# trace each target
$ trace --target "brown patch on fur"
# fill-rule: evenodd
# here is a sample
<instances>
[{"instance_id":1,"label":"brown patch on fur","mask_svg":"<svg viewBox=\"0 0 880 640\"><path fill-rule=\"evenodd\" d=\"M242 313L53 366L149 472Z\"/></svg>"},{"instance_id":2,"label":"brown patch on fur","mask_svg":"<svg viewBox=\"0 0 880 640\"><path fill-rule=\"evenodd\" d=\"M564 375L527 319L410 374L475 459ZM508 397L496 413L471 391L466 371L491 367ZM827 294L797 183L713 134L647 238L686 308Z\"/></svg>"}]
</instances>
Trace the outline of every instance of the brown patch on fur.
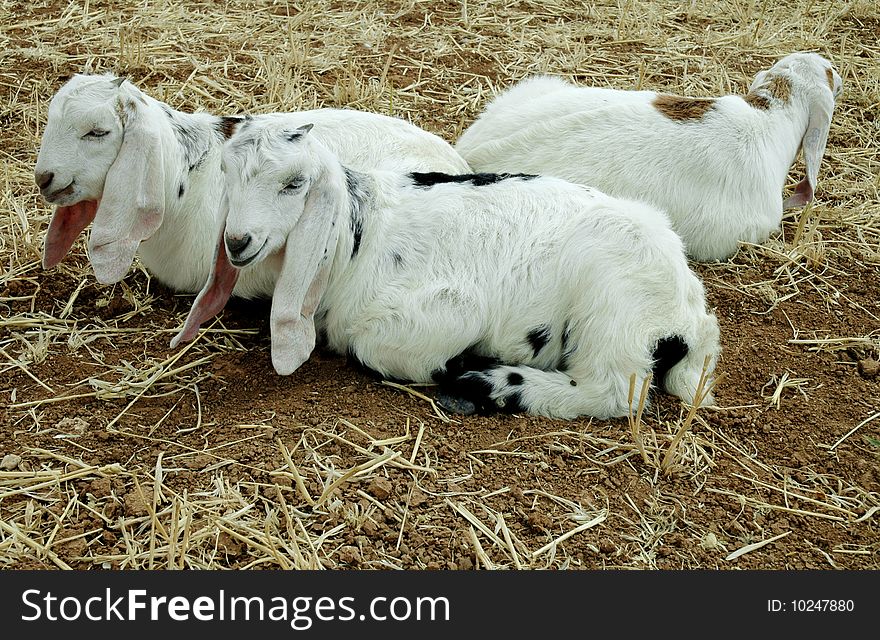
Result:
<instances>
[{"instance_id":1,"label":"brown patch on fur","mask_svg":"<svg viewBox=\"0 0 880 640\"><path fill-rule=\"evenodd\" d=\"M235 132L238 124L242 121L242 117L228 116L224 116L217 124L217 128L224 137L224 138L229 139Z\"/></svg>"},{"instance_id":2,"label":"brown patch on fur","mask_svg":"<svg viewBox=\"0 0 880 640\"><path fill-rule=\"evenodd\" d=\"M652 104L659 112L670 119L679 121L694 120L699 120L714 106L715 100L711 98L694 98L677 96L665 94L660 94L653 100Z\"/></svg>"},{"instance_id":3,"label":"brown patch on fur","mask_svg":"<svg viewBox=\"0 0 880 640\"><path fill-rule=\"evenodd\" d=\"M771 97L775 98L784 103L790 99L791 93L791 84L788 79L780 76L773 76L768 85L768 87Z\"/></svg>"},{"instance_id":4,"label":"brown patch on fur","mask_svg":"<svg viewBox=\"0 0 880 640\"><path fill-rule=\"evenodd\" d=\"M753 108L761 110L767 110L770 106L770 102L767 97L753 93L749 93L742 99Z\"/></svg>"},{"instance_id":5,"label":"brown patch on fur","mask_svg":"<svg viewBox=\"0 0 880 640\"><path fill-rule=\"evenodd\" d=\"M774 102L787 103L791 96L791 85L790 80L784 77L775 75L770 77L752 92L743 97L744 101L753 108L761 110L766 110L770 108Z\"/></svg>"},{"instance_id":6,"label":"brown patch on fur","mask_svg":"<svg viewBox=\"0 0 880 640\"><path fill-rule=\"evenodd\" d=\"M833 72L831 68L826 68L825 72L828 84L832 92L834 91L834 77Z\"/></svg>"}]
</instances>

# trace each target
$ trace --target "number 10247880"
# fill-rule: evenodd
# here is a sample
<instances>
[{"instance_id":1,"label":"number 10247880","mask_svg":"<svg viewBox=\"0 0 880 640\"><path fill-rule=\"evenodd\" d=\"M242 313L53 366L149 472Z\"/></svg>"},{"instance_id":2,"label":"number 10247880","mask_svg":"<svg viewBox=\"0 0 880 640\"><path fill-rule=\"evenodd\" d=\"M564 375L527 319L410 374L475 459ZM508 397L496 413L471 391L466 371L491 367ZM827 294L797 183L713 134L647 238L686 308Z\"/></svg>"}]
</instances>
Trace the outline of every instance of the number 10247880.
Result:
<instances>
[{"instance_id":1,"label":"number 10247880","mask_svg":"<svg viewBox=\"0 0 880 640\"><path fill-rule=\"evenodd\" d=\"M826 613L846 613L855 611L855 605L854 600L848 599L795 599L786 601L775 599L771 599L767 601L767 611L773 613L807 613L811 612Z\"/></svg>"}]
</instances>

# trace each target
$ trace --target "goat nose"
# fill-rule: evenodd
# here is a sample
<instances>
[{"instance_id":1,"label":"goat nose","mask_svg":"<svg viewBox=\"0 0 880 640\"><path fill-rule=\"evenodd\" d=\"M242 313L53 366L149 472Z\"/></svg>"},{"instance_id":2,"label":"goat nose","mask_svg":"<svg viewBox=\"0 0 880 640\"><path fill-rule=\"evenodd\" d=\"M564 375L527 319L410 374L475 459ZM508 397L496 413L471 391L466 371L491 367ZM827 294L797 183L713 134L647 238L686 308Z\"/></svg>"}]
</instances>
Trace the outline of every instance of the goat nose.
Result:
<instances>
[{"instance_id":1,"label":"goat nose","mask_svg":"<svg viewBox=\"0 0 880 640\"><path fill-rule=\"evenodd\" d=\"M226 234L226 244L230 253L234 254L238 254L246 248L251 242L251 234L237 235L230 235Z\"/></svg>"},{"instance_id":2,"label":"goat nose","mask_svg":"<svg viewBox=\"0 0 880 640\"><path fill-rule=\"evenodd\" d=\"M37 184L41 191L45 191L51 184L54 178L54 172L39 172L35 174L35 179Z\"/></svg>"}]
</instances>

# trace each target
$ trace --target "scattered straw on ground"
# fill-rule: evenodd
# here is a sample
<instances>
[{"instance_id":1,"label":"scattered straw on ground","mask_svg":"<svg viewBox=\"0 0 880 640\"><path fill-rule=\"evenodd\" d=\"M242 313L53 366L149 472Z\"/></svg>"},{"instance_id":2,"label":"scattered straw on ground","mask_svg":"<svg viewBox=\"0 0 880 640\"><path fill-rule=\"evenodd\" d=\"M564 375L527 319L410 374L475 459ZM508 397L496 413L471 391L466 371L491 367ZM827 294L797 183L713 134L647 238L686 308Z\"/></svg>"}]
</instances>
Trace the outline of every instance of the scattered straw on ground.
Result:
<instances>
[{"instance_id":1,"label":"scattered straw on ground","mask_svg":"<svg viewBox=\"0 0 880 640\"><path fill-rule=\"evenodd\" d=\"M0 393L5 399L4 467L0 471L0 567L90 568L702 568L879 568L878 382L855 371L880 352L877 270L880 266L880 14L873 0L688 3L674 1L520 2L180 3L0 2L0 123L6 133L0 187ZM59 267L47 274L39 263L49 212L33 183L32 172L49 99L72 72L114 70L178 109L233 113L344 106L394 114L454 141L496 91L533 72L553 73L586 84L706 96L744 92L754 73L795 50L817 50L834 61L846 87L834 118L816 204L787 215L781 235L743 249L729 263L698 266L722 323L725 348L717 408L687 408L665 399L626 420L561 422L523 417L453 420L432 404L430 389L368 383L335 361L314 365L343 379L338 386L288 387L257 374L248 353L266 356L259 325L221 318L188 348L169 353L166 342L180 324L192 298L172 295L139 268L118 286L99 286L89 270L82 241Z\"/></svg>"}]
</instances>

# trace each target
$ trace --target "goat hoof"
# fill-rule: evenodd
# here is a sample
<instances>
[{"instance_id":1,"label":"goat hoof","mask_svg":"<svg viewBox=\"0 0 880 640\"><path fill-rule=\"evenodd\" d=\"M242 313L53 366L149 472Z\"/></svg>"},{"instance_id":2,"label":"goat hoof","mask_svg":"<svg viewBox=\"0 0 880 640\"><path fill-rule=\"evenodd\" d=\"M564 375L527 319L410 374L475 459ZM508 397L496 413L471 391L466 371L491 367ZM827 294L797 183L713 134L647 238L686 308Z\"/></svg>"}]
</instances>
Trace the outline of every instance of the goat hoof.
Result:
<instances>
[{"instance_id":1,"label":"goat hoof","mask_svg":"<svg viewBox=\"0 0 880 640\"><path fill-rule=\"evenodd\" d=\"M464 398L451 396L440 392L436 397L435 401L437 405L448 412L464 415L471 415L475 414L477 409L474 403Z\"/></svg>"}]
</instances>

